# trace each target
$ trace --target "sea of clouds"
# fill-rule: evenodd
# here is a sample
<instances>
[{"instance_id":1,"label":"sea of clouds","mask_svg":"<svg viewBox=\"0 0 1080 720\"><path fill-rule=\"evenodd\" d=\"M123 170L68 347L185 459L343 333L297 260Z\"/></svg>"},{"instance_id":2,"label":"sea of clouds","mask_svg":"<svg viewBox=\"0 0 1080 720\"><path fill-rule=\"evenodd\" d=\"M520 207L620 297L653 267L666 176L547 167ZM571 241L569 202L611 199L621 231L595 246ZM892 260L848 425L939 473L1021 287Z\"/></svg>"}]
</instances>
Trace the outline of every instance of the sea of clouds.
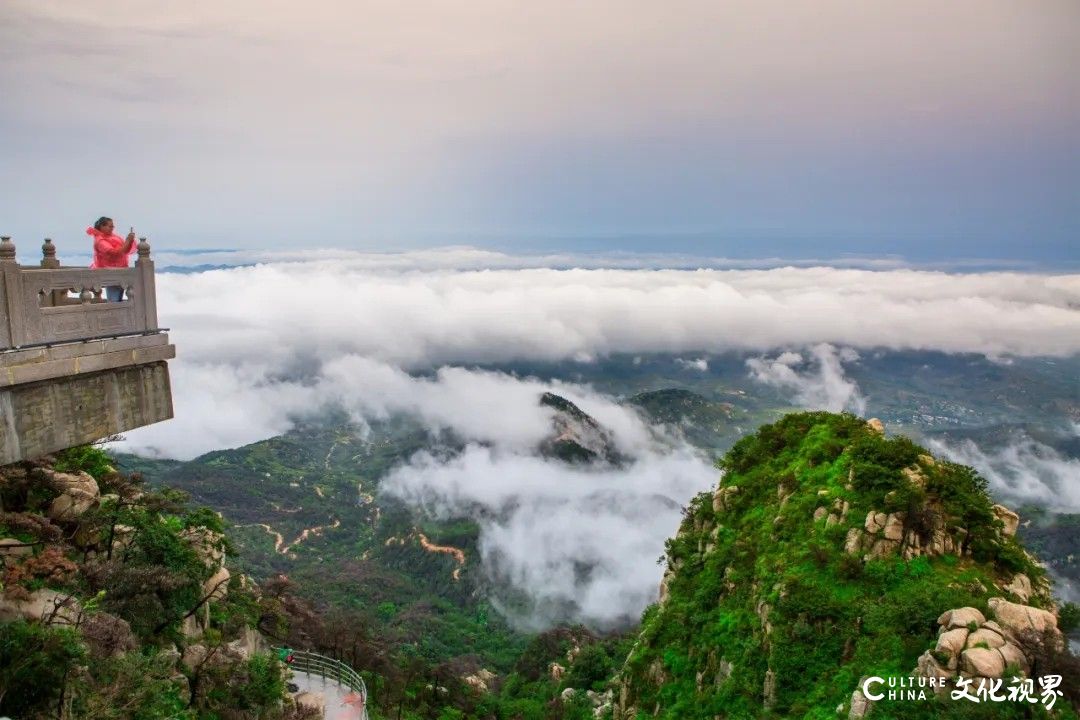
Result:
<instances>
[{"instance_id":1,"label":"sea of clouds","mask_svg":"<svg viewBox=\"0 0 1080 720\"><path fill-rule=\"evenodd\" d=\"M952 442L936 439L927 441L930 448L956 462L973 467L986 479L995 497L1014 505L1030 503L1047 507L1059 512L1080 513L1080 459L1068 457L1051 447L1022 433L1006 446L989 449L983 448L971 440ZM1074 426L1072 430L1077 436L1080 432Z\"/></svg>"},{"instance_id":2,"label":"sea of clouds","mask_svg":"<svg viewBox=\"0 0 1080 720\"><path fill-rule=\"evenodd\" d=\"M696 267L686 258L635 257L513 256L465 247L383 255L337 251L308 259L293 254L226 269L158 274L159 317L178 349L171 366L176 419L129 433L121 449L183 459L281 434L299 420L340 406L358 422L405 413L435 430L451 429L468 444L463 454L449 460L420 454L385 480L382 488L437 516L450 517L483 508L481 550L488 573L531 597L536 611L522 622L539 625L571 608L575 618L603 627L635 617L655 596L660 570L654 562L679 522L681 505L718 479L709 462L687 446L658 436L634 412L588 387L479 369L475 365L527 360L591 362L612 353L672 353L688 368L708 370L708 354L734 350L748 353L748 376L789 394L793 403L808 407L863 412L866 400L843 370L865 350L882 349L981 353L990 357L1074 355L1080 351L1080 275L1045 275L1016 272L953 273L906 268L829 267ZM575 469L536 456L535 448L550 432L552 411L536 402L547 389L568 397L612 431L616 443L634 462L614 470ZM977 448L941 448L983 469L995 484L1017 483L1005 465L1031 464L1031 457L979 458Z\"/></svg>"}]
</instances>

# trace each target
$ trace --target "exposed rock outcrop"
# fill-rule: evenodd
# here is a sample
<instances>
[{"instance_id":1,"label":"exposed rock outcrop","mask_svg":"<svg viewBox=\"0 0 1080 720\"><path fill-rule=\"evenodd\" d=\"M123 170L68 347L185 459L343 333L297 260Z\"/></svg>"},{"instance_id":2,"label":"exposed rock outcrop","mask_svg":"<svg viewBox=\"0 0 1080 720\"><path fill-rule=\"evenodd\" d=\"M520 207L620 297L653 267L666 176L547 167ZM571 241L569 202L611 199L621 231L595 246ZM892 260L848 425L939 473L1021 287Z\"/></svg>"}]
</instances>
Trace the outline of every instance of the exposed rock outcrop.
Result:
<instances>
[{"instance_id":1,"label":"exposed rock outcrop","mask_svg":"<svg viewBox=\"0 0 1080 720\"><path fill-rule=\"evenodd\" d=\"M960 670L968 676L992 678L1001 678L1004 672L1005 664L1002 655L995 650L977 647L967 649L961 654L960 663Z\"/></svg>"},{"instance_id":2,"label":"exposed rock outcrop","mask_svg":"<svg viewBox=\"0 0 1080 720\"><path fill-rule=\"evenodd\" d=\"M476 672L462 678L463 682L481 693L487 693L491 691L493 681L497 678L496 674L489 670L482 668Z\"/></svg>"},{"instance_id":3,"label":"exposed rock outcrop","mask_svg":"<svg viewBox=\"0 0 1080 720\"><path fill-rule=\"evenodd\" d=\"M967 628L974 623L976 625L980 625L986 622L986 618L977 608L969 607L965 607L947 611L938 617L938 624L949 630L956 628Z\"/></svg>"},{"instance_id":4,"label":"exposed rock outcrop","mask_svg":"<svg viewBox=\"0 0 1080 720\"><path fill-rule=\"evenodd\" d=\"M1019 526L1020 519L1018 514L1003 505L997 504L992 506L992 510L997 519L1002 521L1004 527L1003 531L1005 535L1014 536Z\"/></svg>"},{"instance_id":5,"label":"exposed rock outcrop","mask_svg":"<svg viewBox=\"0 0 1080 720\"><path fill-rule=\"evenodd\" d=\"M989 607L994 616L997 625L1005 631L1017 637L1025 636L1033 633L1037 635L1048 633L1056 637L1058 642L1064 642L1057 625L1057 617L1052 613L1043 609L1011 602L1003 598L995 597L988 601Z\"/></svg>"},{"instance_id":6,"label":"exposed rock outcrop","mask_svg":"<svg viewBox=\"0 0 1080 720\"><path fill-rule=\"evenodd\" d=\"M15 538L0 538L0 560L7 558L15 558L24 557L32 554L34 545Z\"/></svg>"},{"instance_id":7,"label":"exposed rock outcrop","mask_svg":"<svg viewBox=\"0 0 1080 720\"><path fill-rule=\"evenodd\" d=\"M0 592L0 622L9 622L20 618L58 625L75 625L82 615L82 608L77 599L70 594L48 589L40 589L29 593L20 593Z\"/></svg>"},{"instance_id":8,"label":"exposed rock outcrop","mask_svg":"<svg viewBox=\"0 0 1080 720\"><path fill-rule=\"evenodd\" d=\"M776 676L774 671L770 669L766 671L763 686L763 707L767 710L774 707L776 703Z\"/></svg>"},{"instance_id":9,"label":"exposed rock outcrop","mask_svg":"<svg viewBox=\"0 0 1080 720\"><path fill-rule=\"evenodd\" d=\"M98 504L100 500L100 492L96 480L86 472L70 473L59 472L47 467L39 467L32 470L31 477L44 483L59 494L52 502L46 514L51 519L57 522L74 522L87 511Z\"/></svg>"},{"instance_id":10,"label":"exposed rock outcrop","mask_svg":"<svg viewBox=\"0 0 1080 720\"><path fill-rule=\"evenodd\" d=\"M669 585L674 573L667 569L662 577L659 590L658 602L662 605L667 601L669 594Z\"/></svg>"},{"instance_id":11,"label":"exposed rock outcrop","mask_svg":"<svg viewBox=\"0 0 1080 720\"><path fill-rule=\"evenodd\" d=\"M914 672L915 676L954 679L958 677L999 679L1017 673L1027 675L1033 659L1026 651L1030 643L1038 643L1048 634L1059 642L1063 641L1056 625L1056 617L1048 611L1007 601L1003 598L990 598L988 605L995 620L987 620L978 609L970 607L959 608L946 611L938 618L939 636L935 649L921 656Z\"/></svg>"},{"instance_id":12,"label":"exposed rock outcrop","mask_svg":"<svg viewBox=\"0 0 1080 720\"><path fill-rule=\"evenodd\" d=\"M182 655L181 662L189 671L194 670L200 666L207 658L209 651L207 647L200 643L194 643L185 647Z\"/></svg>"},{"instance_id":13,"label":"exposed rock outcrop","mask_svg":"<svg viewBox=\"0 0 1080 720\"><path fill-rule=\"evenodd\" d=\"M181 538L194 550L200 559L207 568L215 568L222 567L224 563L224 536L206 527L193 527L183 530L180 534Z\"/></svg>"},{"instance_id":14,"label":"exposed rock outcrop","mask_svg":"<svg viewBox=\"0 0 1080 720\"><path fill-rule=\"evenodd\" d=\"M887 515L882 512L876 512L872 510L867 514L864 524L865 532L869 534L876 534L882 531L885 527L887 519Z\"/></svg>"},{"instance_id":15,"label":"exposed rock outcrop","mask_svg":"<svg viewBox=\"0 0 1080 720\"><path fill-rule=\"evenodd\" d=\"M1015 575L1009 583L1003 586L1003 590L1016 596L1022 602L1026 602L1030 600L1033 592L1032 584L1027 575L1021 573Z\"/></svg>"},{"instance_id":16,"label":"exposed rock outcrop","mask_svg":"<svg viewBox=\"0 0 1080 720\"><path fill-rule=\"evenodd\" d=\"M714 512L720 513L728 510L734 496L738 494L739 490L738 486L721 486L714 492L712 505Z\"/></svg>"},{"instance_id":17,"label":"exposed rock outcrop","mask_svg":"<svg viewBox=\"0 0 1080 720\"><path fill-rule=\"evenodd\" d=\"M179 698L200 708L216 685L244 682L252 654L269 649L248 615L229 614L228 619L211 625L210 605L224 598L232 576L224 564L225 536L203 525L202 513L188 511L167 493L142 493L140 478L123 476L101 462L101 454L90 448L64 455L67 466L93 467L99 481L85 472L61 472L54 468L55 458L45 458L0 468L0 523L5 537L0 537L0 623L22 620L65 628L88 650L88 657L70 671L80 675L84 694L96 703L109 702L108 692L96 693L114 680L115 667L138 667L156 693L173 683ZM138 653L136 664L102 662ZM258 602L258 592L242 587L245 603ZM179 619L190 642L177 638L174 630ZM184 543L193 550L200 563L192 563ZM9 697L25 692L16 684ZM203 667L213 671L197 677ZM203 635L211 626L218 632ZM183 654L173 642L184 646Z\"/></svg>"},{"instance_id":18,"label":"exposed rock outcrop","mask_svg":"<svg viewBox=\"0 0 1080 720\"><path fill-rule=\"evenodd\" d=\"M873 702L866 697L860 689L856 689L851 696L848 716L848 720L860 720L868 715L873 706ZM859 688L861 688L865 678L859 680Z\"/></svg>"},{"instance_id":19,"label":"exposed rock outcrop","mask_svg":"<svg viewBox=\"0 0 1080 720\"><path fill-rule=\"evenodd\" d=\"M543 455L572 463L589 463L598 461L613 464L619 464L624 460L615 445L613 435L572 402L554 393L546 392L539 399L539 404L554 411L552 417L552 436L541 443L539 450Z\"/></svg>"},{"instance_id":20,"label":"exposed rock outcrop","mask_svg":"<svg viewBox=\"0 0 1080 720\"><path fill-rule=\"evenodd\" d=\"M204 594L212 601L224 599L228 593L228 585L231 578L230 572L226 567L222 566L208 579L204 583L203 588Z\"/></svg>"}]
</instances>

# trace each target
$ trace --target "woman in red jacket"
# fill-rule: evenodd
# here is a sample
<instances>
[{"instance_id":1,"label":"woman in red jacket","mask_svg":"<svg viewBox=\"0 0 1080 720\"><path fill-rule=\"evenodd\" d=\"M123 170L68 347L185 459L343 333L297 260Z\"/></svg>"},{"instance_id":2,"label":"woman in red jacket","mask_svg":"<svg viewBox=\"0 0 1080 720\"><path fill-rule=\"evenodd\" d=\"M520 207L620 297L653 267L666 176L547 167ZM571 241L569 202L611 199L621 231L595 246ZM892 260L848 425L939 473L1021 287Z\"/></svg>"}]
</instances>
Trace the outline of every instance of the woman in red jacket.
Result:
<instances>
[{"instance_id":1,"label":"woman in red jacket","mask_svg":"<svg viewBox=\"0 0 1080 720\"><path fill-rule=\"evenodd\" d=\"M113 219L106 217L102 217L91 227L87 228L87 234L93 237L93 259L90 268L128 268L130 254L135 251L135 235L132 229L125 239L113 233L114 227ZM123 298L123 286L105 286L105 293L109 302L120 302Z\"/></svg>"}]
</instances>

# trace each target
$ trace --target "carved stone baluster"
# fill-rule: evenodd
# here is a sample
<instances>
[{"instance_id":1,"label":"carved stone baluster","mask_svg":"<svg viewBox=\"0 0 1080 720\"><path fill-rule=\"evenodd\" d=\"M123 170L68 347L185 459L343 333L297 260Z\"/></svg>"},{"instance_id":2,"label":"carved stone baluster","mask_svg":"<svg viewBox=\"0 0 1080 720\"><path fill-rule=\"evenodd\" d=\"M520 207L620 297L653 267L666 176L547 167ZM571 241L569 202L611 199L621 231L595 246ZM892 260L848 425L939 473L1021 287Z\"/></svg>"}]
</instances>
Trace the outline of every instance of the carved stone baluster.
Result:
<instances>
[{"instance_id":1,"label":"carved stone baluster","mask_svg":"<svg viewBox=\"0 0 1080 720\"><path fill-rule=\"evenodd\" d=\"M134 300L137 306L135 310L137 321L143 330L154 330L158 328L158 323L156 307L156 292L154 268L154 264L150 257L150 245L146 237L141 237L138 246L138 259L136 263L138 270L134 296Z\"/></svg>"},{"instance_id":2,"label":"carved stone baluster","mask_svg":"<svg viewBox=\"0 0 1080 720\"><path fill-rule=\"evenodd\" d=\"M0 262L10 262L14 263L16 260L16 249L14 244L11 240L10 236L0 236Z\"/></svg>"},{"instance_id":3,"label":"carved stone baluster","mask_svg":"<svg viewBox=\"0 0 1080 720\"><path fill-rule=\"evenodd\" d=\"M3 276L4 291L0 300L4 327L0 328L0 341L3 347L16 347L25 342L26 332L26 320L23 306L23 295L22 274L16 260L16 247L9 236L0 236L0 272Z\"/></svg>"},{"instance_id":4,"label":"carved stone baluster","mask_svg":"<svg viewBox=\"0 0 1080 720\"><path fill-rule=\"evenodd\" d=\"M138 258L140 259L136 262L141 262L145 259L148 260L150 256L150 246L146 237L141 237L137 246Z\"/></svg>"},{"instance_id":5,"label":"carved stone baluster","mask_svg":"<svg viewBox=\"0 0 1080 720\"><path fill-rule=\"evenodd\" d=\"M60 269L60 263L56 256L56 250L55 246L50 238L45 238L42 246L43 258L40 264L42 268L51 269Z\"/></svg>"},{"instance_id":6,"label":"carved stone baluster","mask_svg":"<svg viewBox=\"0 0 1080 720\"><path fill-rule=\"evenodd\" d=\"M42 247L43 257L39 265L44 269L60 269L60 263L56 256L56 248L51 238L45 238ZM62 306L65 302L67 294L66 290L54 290L50 293L46 293L42 290L39 305L41 307L48 306L53 307Z\"/></svg>"}]
</instances>

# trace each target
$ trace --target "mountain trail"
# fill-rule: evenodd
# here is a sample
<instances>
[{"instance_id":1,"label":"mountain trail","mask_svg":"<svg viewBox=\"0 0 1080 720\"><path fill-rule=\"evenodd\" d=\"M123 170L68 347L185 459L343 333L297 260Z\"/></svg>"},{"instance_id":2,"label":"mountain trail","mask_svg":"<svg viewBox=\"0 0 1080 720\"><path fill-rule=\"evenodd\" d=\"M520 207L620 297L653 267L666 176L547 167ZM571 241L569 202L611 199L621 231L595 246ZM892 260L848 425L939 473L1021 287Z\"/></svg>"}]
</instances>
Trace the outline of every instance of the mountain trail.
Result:
<instances>
[{"instance_id":1,"label":"mountain trail","mask_svg":"<svg viewBox=\"0 0 1080 720\"><path fill-rule=\"evenodd\" d=\"M340 519L335 518L332 523L321 526L315 526L310 528L304 529L296 539L289 544L285 544L283 535L279 532L273 529L270 525L263 523L254 523L246 526L251 527L260 527L275 538L274 551L279 554L284 555L297 546L312 536L321 535L324 530L329 529L335 529L339 527L341 523Z\"/></svg>"},{"instance_id":2,"label":"mountain trail","mask_svg":"<svg viewBox=\"0 0 1080 720\"><path fill-rule=\"evenodd\" d=\"M262 523L255 523L247 526L249 527L260 527L273 536L275 540L274 551L283 554L282 547L284 543L284 539L281 533L274 530L270 525Z\"/></svg>"},{"instance_id":3,"label":"mountain trail","mask_svg":"<svg viewBox=\"0 0 1080 720\"><path fill-rule=\"evenodd\" d=\"M334 519L331 524L304 529L294 541L279 551L281 554L285 554L312 536L321 535L324 530L329 529L335 529L339 527L341 523L339 519Z\"/></svg>"},{"instance_id":4,"label":"mountain trail","mask_svg":"<svg viewBox=\"0 0 1080 720\"><path fill-rule=\"evenodd\" d=\"M416 532L422 548L429 552L436 553L449 554L455 559L459 566L453 570L452 577L454 581L459 581L461 569L465 563L465 557L464 553L461 549L451 546L444 546L433 543L422 533L418 531Z\"/></svg>"}]
</instances>

